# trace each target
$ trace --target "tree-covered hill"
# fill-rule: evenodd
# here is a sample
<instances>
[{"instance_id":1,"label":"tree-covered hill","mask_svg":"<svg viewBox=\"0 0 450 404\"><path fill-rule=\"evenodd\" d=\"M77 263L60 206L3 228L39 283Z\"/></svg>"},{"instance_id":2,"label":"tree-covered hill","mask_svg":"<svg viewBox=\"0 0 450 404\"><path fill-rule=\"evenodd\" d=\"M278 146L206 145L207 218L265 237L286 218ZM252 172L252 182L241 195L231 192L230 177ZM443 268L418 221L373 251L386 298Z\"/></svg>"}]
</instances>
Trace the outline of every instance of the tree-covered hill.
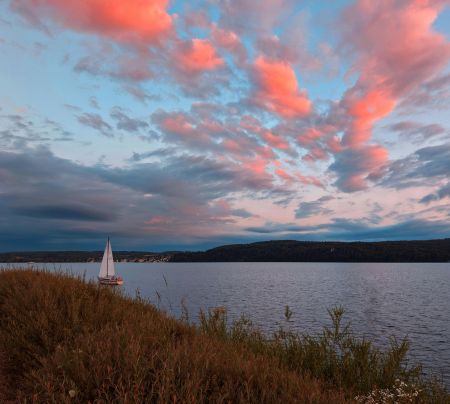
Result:
<instances>
[{"instance_id":1,"label":"tree-covered hill","mask_svg":"<svg viewBox=\"0 0 450 404\"><path fill-rule=\"evenodd\" d=\"M175 253L170 260L174 262L450 262L450 239L441 239L442 240L406 241L360 242L311 242L287 240L283 241L271 241L243 244L228 245L215 248L202 252L191 252Z\"/></svg>"},{"instance_id":2,"label":"tree-covered hill","mask_svg":"<svg viewBox=\"0 0 450 404\"><path fill-rule=\"evenodd\" d=\"M160 253L136 251L114 251L115 260L121 262L450 262L450 239L440 239L436 240L364 242L317 242L286 240L278 241L267 241L248 244L237 244L220 246L206 251L196 252L166 252ZM20 252L0 253L0 262L6 263L21 262L49 263L54 262L100 262L104 251L41 251L39 252Z\"/></svg>"}]
</instances>

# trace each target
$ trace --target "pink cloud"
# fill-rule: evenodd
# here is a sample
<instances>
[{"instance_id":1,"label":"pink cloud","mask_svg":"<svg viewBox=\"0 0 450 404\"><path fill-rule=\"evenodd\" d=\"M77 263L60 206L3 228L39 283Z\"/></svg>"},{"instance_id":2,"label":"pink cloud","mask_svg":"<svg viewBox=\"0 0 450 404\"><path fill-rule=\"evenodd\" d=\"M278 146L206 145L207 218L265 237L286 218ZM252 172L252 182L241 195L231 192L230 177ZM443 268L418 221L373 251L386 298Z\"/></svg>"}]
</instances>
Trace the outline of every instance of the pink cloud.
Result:
<instances>
[{"instance_id":1,"label":"pink cloud","mask_svg":"<svg viewBox=\"0 0 450 404\"><path fill-rule=\"evenodd\" d=\"M276 148L282 150L288 150L289 148L289 143L282 137L273 133L270 131L265 131L262 136L263 138L271 147Z\"/></svg>"},{"instance_id":2,"label":"pink cloud","mask_svg":"<svg viewBox=\"0 0 450 404\"><path fill-rule=\"evenodd\" d=\"M213 24L212 33L212 40L217 46L227 50L233 55L238 63L242 65L246 61L247 57L247 51L242 43L240 38L234 31L222 29Z\"/></svg>"},{"instance_id":3,"label":"pink cloud","mask_svg":"<svg viewBox=\"0 0 450 404\"><path fill-rule=\"evenodd\" d=\"M240 118L239 126L247 132L255 135L266 144L262 146L254 148L255 153L268 159L273 159L275 155L272 149L276 149L292 153L293 151L291 148L289 143L284 136L275 133L271 130L265 128L257 118L247 115L245 115Z\"/></svg>"},{"instance_id":4,"label":"pink cloud","mask_svg":"<svg viewBox=\"0 0 450 404\"><path fill-rule=\"evenodd\" d=\"M222 145L225 150L225 151L230 152L234 154L239 154L243 152L243 148L242 146L237 140L233 139L225 139L222 144Z\"/></svg>"},{"instance_id":5,"label":"pink cloud","mask_svg":"<svg viewBox=\"0 0 450 404\"><path fill-rule=\"evenodd\" d=\"M173 218L166 216L153 216L152 218L145 221L144 220L144 224L151 225L166 225L171 223L172 221L173 223Z\"/></svg>"},{"instance_id":6,"label":"pink cloud","mask_svg":"<svg viewBox=\"0 0 450 404\"><path fill-rule=\"evenodd\" d=\"M212 22L205 11L201 10L192 10L184 16L183 20L186 30L191 34L194 28L199 28L206 31L209 31L211 35L211 41L216 48L224 49L233 55L238 65L244 65L247 58L247 51L241 40L239 35L235 31L226 29L219 26L214 22Z\"/></svg>"},{"instance_id":7,"label":"pink cloud","mask_svg":"<svg viewBox=\"0 0 450 404\"><path fill-rule=\"evenodd\" d=\"M243 134L233 138L225 138L221 144L221 147L223 147L223 151L231 157L231 156L236 159L248 158L250 156L254 157L256 156L262 159L267 160L274 158L274 154L271 148L267 146L261 146L254 140L248 137Z\"/></svg>"},{"instance_id":8,"label":"pink cloud","mask_svg":"<svg viewBox=\"0 0 450 404\"><path fill-rule=\"evenodd\" d=\"M140 81L146 81L152 78L153 74L150 69L149 63L145 56L146 55L138 54L130 57L123 56L118 63L119 67L117 73L116 71L116 76L122 79L127 80L139 82Z\"/></svg>"},{"instance_id":9,"label":"pink cloud","mask_svg":"<svg viewBox=\"0 0 450 404\"><path fill-rule=\"evenodd\" d=\"M291 65L281 60L269 60L261 56L256 59L253 68L253 74L256 87L256 92L253 98L253 102L268 110L277 114L284 118L295 118L302 117L310 113L311 109L311 101L309 100L305 91L299 89L296 75L294 70Z\"/></svg>"},{"instance_id":10,"label":"pink cloud","mask_svg":"<svg viewBox=\"0 0 450 404\"><path fill-rule=\"evenodd\" d=\"M366 188L368 180L378 180L384 173L380 168L388 159L387 151L379 146L367 145L371 138L373 126L380 120L386 117L394 110L398 103L424 84L433 80L447 65L450 59L450 44L442 34L433 31L433 23L447 1L433 0L382 0L378 1L360 0L348 7L339 23L343 36L344 47L355 57L351 71L360 73L358 79L354 86L347 91L335 112L344 133L341 144L335 142L330 144L336 152L336 161L331 167L338 175L337 185L344 191L350 192Z\"/></svg>"},{"instance_id":11,"label":"pink cloud","mask_svg":"<svg viewBox=\"0 0 450 404\"><path fill-rule=\"evenodd\" d=\"M275 158L275 155L271 147L267 146L261 146L254 149L257 155L264 159L271 160Z\"/></svg>"},{"instance_id":12,"label":"pink cloud","mask_svg":"<svg viewBox=\"0 0 450 404\"><path fill-rule=\"evenodd\" d=\"M266 169L268 165L268 163L265 159L259 158L255 158L257 159L250 160L244 163L243 166L245 170L256 175L261 175L266 173Z\"/></svg>"},{"instance_id":13,"label":"pink cloud","mask_svg":"<svg viewBox=\"0 0 450 404\"><path fill-rule=\"evenodd\" d=\"M241 43L240 39L238 35L232 31L225 30L217 27L218 26L214 26L213 29L213 37L222 47L232 49L239 45L241 45Z\"/></svg>"},{"instance_id":14,"label":"pink cloud","mask_svg":"<svg viewBox=\"0 0 450 404\"><path fill-rule=\"evenodd\" d=\"M317 177L313 176L306 176L302 175L299 173L298 173L294 175L298 180L301 183L305 185L313 185L319 188L320 188L324 189L324 185L321 180Z\"/></svg>"},{"instance_id":15,"label":"pink cloud","mask_svg":"<svg viewBox=\"0 0 450 404\"><path fill-rule=\"evenodd\" d=\"M433 0L414 0L410 1L396 0L382 0L375 2L368 0L359 0L356 5L347 10L343 23L348 24L344 29L344 38L358 55L356 66L361 72L361 79L365 84L372 83L372 88L380 84L390 89L397 96L404 95L410 90L419 84L435 76L448 62L450 55L450 46L444 35L433 31L432 27L444 4L449 1Z\"/></svg>"},{"instance_id":16,"label":"pink cloud","mask_svg":"<svg viewBox=\"0 0 450 404\"><path fill-rule=\"evenodd\" d=\"M268 145L261 145L253 139L241 134L240 136L233 138L225 138L221 144L222 150L230 157L242 162L250 171L257 172L266 171L261 168L266 167L270 162L276 158L276 156L273 150L274 146ZM285 146L282 142L280 146ZM288 148L289 145L285 144Z\"/></svg>"},{"instance_id":17,"label":"pink cloud","mask_svg":"<svg viewBox=\"0 0 450 404\"><path fill-rule=\"evenodd\" d=\"M172 18L167 12L169 0L129 0L125 1L119 0L35 0L31 1L23 0L12 0L12 8L17 11L34 24L41 25L41 17L50 17L58 23L76 31L96 34L123 42L137 42L154 43L171 33L173 22Z\"/></svg>"},{"instance_id":18,"label":"pink cloud","mask_svg":"<svg viewBox=\"0 0 450 404\"><path fill-rule=\"evenodd\" d=\"M256 118L250 115L243 115L240 120L240 126L244 129L250 132L255 133L260 133L262 125L260 121Z\"/></svg>"},{"instance_id":19,"label":"pink cloud","mask_svg":"<svg viewBox=\"0 0 450 404\"><path fill-rule=\"evenodd\" d=\"M425 82L434 78L447 64L450 58L450 44L443 35L433 31L432 26L445 2L437 0L415 0L411 1L395 0L359 0L356 4L349 7L340 23L343 31L345 46L357 56L353 69L360 72L360 76L354 87L347 92L343 102L351 119L351 123L345 135L344 142L350 146L359 146L370 139L373 125L380 119L385 117L393 110L400 99Z\"/></svg>"},{"instance_id":20,"label":"pink cloud","mask_svg":"<svg viewBox=\"0 0 450 404\"><path fill-rule=\"evenodd\" d=\"M328 138L327 143L326 141L327 146L330 151L331 152L335 154L341 152L342 150L342 144L340 138L335 135L331 136L333 137Z\"/></svg>"},{"instance_id":21,"label":"pink cloud","mask_svg":"<svg viewBox=\"0 0 450 404\"><path fill-rule=\"evenodd\" d=\"M308 129L304 131L301 135L298 136L297 140L299 144L300 145L304 147L309 146L317 141L321 138L322 138L324 134L323 133L319 128L308 128Z\"/></svg>"},{"instance_id":22,"label":"pink cloud","mask_svg":"<svg viewBox=\"0 0 450 404\"><path fill-rule=\"evenodd\" d=\"M213 144L209 133L205 132L202 128L195 125L185 114L176 112L169 113L163 112L158 112L153 115L153 120L159 127L166 136L168 140L172 140L176 142L181 142L197 148L209 147Z\"/></svg>"},{"instance_id":23,"label":"pink cloud","mask_svg":"<svg viewBox=\"0 0 450 404\"><path fill-rule=\"evenodd\" d=\"M336 126L325 123L317 123L316 126L309 127L301 130L299 136L295 135L297 131L293 131L294 128L290 128L286 126L281 126L282 130L292 134L292 136L296 136L297 144L303 149L308 150L307 154L302 157L304 161L314 162L318 160L327 160L331 154L339 153L342 149L340 138L335 134L339 131Z\"/></svg>"},{"instance_id":24,"label":"pink cloud","mask_svg":"<svg viewBox=\"0 0 450 404\"><path fill-rule=\"evenodd\" d=\"M345 138L345 143L350 146L357 146L367 142L370 138L373 125L376 121L385 117L393 111L396 103L395 99L389 91L381 87L380 89L374 89L360 95L353 96L352 92L347 93L348 113L351 119L351 123Z\"/></svg>"},{"instance_id":25,"label":"pink cloud","mask_svg":"<svg viewBox=\"0 0 450 404\"><path fill-rule=\"evenodd\" d=\"M168 142L181 143L190 148L202 150L202 152L213 152L217 159L223 159L224 164L231 163L244 166L254 173L261 173L275 156L273 149L286 151L289 145L282 137L271 133L266 129L257 125L254 129L258 132L249 134L238 125L231 121L223 122L215 118L214 109L203 104L189 113L183 112L170 112L158 111L152 115L152 120L164 135L164 139Z\"/></svg>"},{"instance_id":26,"label":"pink cloud","mask_svg":"<svg viewBox=\"0 0 450 404\"><path fill-rule=\"evenodd\" d=\"M275 170L275 174L280 178L285 181L290 182L294 181L294 177L293 177L289 174L283 169L282 168L278 168Z\"/></svg>"},{"instance_id":27,"label":"pink cloud","mask_svg":"<svg viewBox=\"0 0 450 404\"><path fill-rule=\"evenodd\" d=\"M274 35L269 35L257 39L256 46L258 51L265 55L265 57L275 60L283 60L290 63L296 63L298 58L297 55L296 50L293 46L292 48L286 44L282 42L278 36Z\"/></svg>"},{"instance_id":28,"label":"pink cloud","mask_svg":"<svg viewBox=\"0 0 450 404\"><path fill-rule=\"evenodd\" d=\"M327 160L328 158L328 153L322 148L318 146L316 146L310 150L308 154L303 157L303 160L307 161L311 161L313 162L319 160Z\"/></svg>"},{"instance_id":29,"label":"pink cloud","mask_svg":"<svg viewBox=\"0 0 450 404\"><path fill-rule=\"evenodd\" d=\"M194 39L182 43L178 48L175 56L176 62L181 70L190 73L194 73L194 74L205 71L214 70L224 65L224 60L219 56L217 54L216 50L209 40L203 39Z\"/></svg>"},{"instance_id":30,"label":"pink cloud","mask_svg":"<svg viewBox=\"0 0 450 404\"><path fill-rule=\"evenodd\" d=\"M306 25L302 15L297 24L293 24L283 31L281 37L272 34L258 38L255 45L258 51L266 57L273 60L282 60L293 65L300 67L304 71L311 72L313 71L318 72L324 65L318 55L311 54L308 50L306 40L307 34L305 29ZM320 56L325 60L328 55L323 55L322 48L326 46L323 44L319 49Z\"/></svg>"},{"instance_id":31,"label":"pink cloud","mask_svg":"<svg viewBox=\"0 0 450 404\"><path fill-rule=\"evenodd\" d=\"M170 132L179 134L180 135L188 136L194 133L194 126L189 122L187 120L184 115L180 114L167 115L162 121L161 125L164 129Z\"/></svg>"},{"instance_id":32,"label":"pink cloud","mask_svg":"<svg viewBox=\"0 0 450 404\"><path fill-rule=\"evenodd\" d=\"M223 134L226 129L221 123L215 120L211 119L205 119L201 121L201 125L204 130L211 134Z\"/></svg>"}]
</instances>

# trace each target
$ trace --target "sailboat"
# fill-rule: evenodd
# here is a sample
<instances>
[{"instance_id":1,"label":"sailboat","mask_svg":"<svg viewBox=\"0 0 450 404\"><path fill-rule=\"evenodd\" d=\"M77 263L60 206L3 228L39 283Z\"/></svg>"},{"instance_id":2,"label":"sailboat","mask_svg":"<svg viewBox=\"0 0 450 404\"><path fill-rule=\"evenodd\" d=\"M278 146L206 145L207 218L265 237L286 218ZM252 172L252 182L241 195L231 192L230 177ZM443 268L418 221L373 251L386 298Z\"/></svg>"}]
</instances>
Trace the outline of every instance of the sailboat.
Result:
<instances>
[{"instance_id":1,"label":"sailboat","mask_svg":"<svg viewBox=\"0 0 450 404\"><path fill-rule=\"evenodd\" d=\"M99 273L98 278L100 284L111 285L123 285L123 280L120 276L116 276L115 273L114 263L111 244L109 237L108 237Z\"/></svg>"}]
</instances>

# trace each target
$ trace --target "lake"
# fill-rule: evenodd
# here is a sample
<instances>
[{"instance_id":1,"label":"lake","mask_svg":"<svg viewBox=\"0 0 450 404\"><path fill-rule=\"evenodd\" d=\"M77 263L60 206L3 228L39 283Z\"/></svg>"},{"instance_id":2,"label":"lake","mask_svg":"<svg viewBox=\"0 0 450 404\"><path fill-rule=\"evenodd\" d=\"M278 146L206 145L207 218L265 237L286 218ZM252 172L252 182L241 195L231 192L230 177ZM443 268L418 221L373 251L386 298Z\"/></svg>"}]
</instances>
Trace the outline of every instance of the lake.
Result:
<instances>
[{"instance_id":1,"label":"lake","mask_svg":"<svg viewBox=\"0 0 450 404\"><path fill-rule=\"evenodd\" d=\"M138 289L142 297L150 299L154 304L176 316L181 315L181 301L187 306L191 319L196 321L200 308L223 306L227 309L231 320L246 313L258 327L269 333L281 326L303 332L313 333L320 332L323 326L330 324L327 309L340 304L346 309L345 320L351 321L353 330L359 335L368 337L381 347L389 344L389 336L400 338L407 336L411 342L410 361L423 363L427 374L431 372L443 378L445 385L450 386L450 264L423 263L415 264L384 263L170 263L116 263L116 270L124 279L124 291L134 297ZM99 268L99 263L38 264L50 270L64 269L79 274L85 273L87 278L96 278ZM289 324L284 319L284 306L288 304L293 313Z\"/></svg>"}]
</instances>

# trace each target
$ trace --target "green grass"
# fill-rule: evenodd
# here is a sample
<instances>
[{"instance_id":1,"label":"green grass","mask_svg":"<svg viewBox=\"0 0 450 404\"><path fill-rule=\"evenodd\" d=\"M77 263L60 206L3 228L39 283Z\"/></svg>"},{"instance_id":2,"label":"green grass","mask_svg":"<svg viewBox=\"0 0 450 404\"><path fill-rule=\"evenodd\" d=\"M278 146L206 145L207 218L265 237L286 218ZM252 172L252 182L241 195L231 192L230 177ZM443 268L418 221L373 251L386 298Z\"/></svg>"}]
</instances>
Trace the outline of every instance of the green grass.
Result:
<instances>
[{"instance_id":1,"label":"green grass","mask_svg":"<svg viewBox=\"0 0 450 404\"><path fill-rule=\"evenodd\" d=\"M355 396L388 395L402 381L402 389L413 399L399 398L396 402L450 403L448 395L439 383L422 379L419 367L407 367L404 362L408 347L407 341L395 342L385 351L378 350L368 341L355 338L348 326L342 326L342 308L330 311L333 325L318 336L300 335L281 329L270 338L258 331L246 317L228 325L225 310L219 308L200 315L199 325L188 324L187 314L182 321L171 318L140 298L130 299L113 290L67 275L25 270L0 271L0 402L103 402L132 403L156 402L211 403L272 403L276 402L335 403L355 402ZM369 398L360 398L358 402L368 402Z\"/></svg>"}]
</instances>

